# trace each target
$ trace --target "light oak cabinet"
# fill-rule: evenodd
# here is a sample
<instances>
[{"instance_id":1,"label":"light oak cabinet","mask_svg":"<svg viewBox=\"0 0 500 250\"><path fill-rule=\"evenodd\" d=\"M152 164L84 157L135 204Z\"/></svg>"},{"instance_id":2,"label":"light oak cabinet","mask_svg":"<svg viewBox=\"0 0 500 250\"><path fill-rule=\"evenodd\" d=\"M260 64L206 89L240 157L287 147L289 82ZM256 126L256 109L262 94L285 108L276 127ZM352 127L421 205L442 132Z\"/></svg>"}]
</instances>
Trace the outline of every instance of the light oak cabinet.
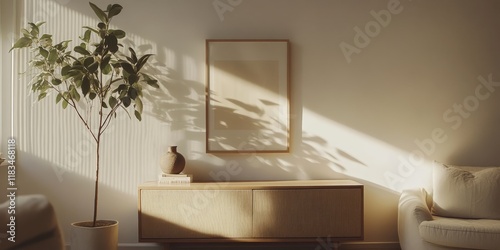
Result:
<instances>
[{"instance_id":1,"label":"light oak cabinet","mask_svg":"<svg viewBox=\"0 0 500 250\"><path fill-rule=\"evenodd\" d=\"M193 183L185 186L159 185L154 182L139 185L139 240L143 242L220 242L231 241L254 242L278 242L315 241L319 237L329 237L334 241L363 240L363 186L357 182L346 180L325 180L323 181L275 181L253 182L201 183Z\"/></svg>"},{"instance_id":2,"label":"light oak cabinet","mask_svg":"<svg viewBox=\"0 0 500 250\"><path fill-rule=\"evenodd\" d=\"M248 238L252 237L252 190L219 190L215 191L201 190L143 190L141 195L140 224L142 239L177 239L190 238L194 239L205 238Z\"/></svg>"}]
</instances>

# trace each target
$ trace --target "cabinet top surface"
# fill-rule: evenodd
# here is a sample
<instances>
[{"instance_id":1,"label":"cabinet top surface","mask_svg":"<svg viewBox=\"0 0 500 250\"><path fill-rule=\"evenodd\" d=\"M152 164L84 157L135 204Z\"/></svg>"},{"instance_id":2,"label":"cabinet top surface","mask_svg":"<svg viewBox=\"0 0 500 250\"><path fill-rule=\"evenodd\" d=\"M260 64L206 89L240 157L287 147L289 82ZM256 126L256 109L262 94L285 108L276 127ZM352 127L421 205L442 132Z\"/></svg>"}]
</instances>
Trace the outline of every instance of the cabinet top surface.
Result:
<instances>
[{"instance_id":1,"label":"cabinet top surface","mask_svg":"<svg viewBox=\"0 0 500 250\"><path fill-rule=\"evenodd\" d=\"M188 184L159 184L155 181L147 182L139 185L139 189L274 189L317 188L354 187L362 187L363 185L357 182L350 180L293 180L291 181L245 181L223 182L195 182Z\"/></svg>"}]
</instances>

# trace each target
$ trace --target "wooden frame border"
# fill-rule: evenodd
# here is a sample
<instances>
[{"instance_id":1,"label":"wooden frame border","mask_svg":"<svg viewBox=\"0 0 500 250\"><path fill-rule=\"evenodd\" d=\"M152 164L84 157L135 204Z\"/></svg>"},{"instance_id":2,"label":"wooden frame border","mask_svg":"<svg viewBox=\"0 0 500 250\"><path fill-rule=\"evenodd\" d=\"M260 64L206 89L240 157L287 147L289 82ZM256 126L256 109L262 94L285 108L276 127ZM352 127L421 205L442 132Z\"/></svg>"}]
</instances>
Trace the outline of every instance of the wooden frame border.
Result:
<instances>
[{"instance_id":1,"label":"wooden frame border","mask_svg":"<svg viewBox=\"0 0 500 250\"><path fill-rule=\"evenodd\" d=\"M206 149L206 153L288 153L290 148L290 42L286 39L206 39L206 46ZM238 96L226 95L230 91L242 93Z\"/></svg>"}]
</instances>

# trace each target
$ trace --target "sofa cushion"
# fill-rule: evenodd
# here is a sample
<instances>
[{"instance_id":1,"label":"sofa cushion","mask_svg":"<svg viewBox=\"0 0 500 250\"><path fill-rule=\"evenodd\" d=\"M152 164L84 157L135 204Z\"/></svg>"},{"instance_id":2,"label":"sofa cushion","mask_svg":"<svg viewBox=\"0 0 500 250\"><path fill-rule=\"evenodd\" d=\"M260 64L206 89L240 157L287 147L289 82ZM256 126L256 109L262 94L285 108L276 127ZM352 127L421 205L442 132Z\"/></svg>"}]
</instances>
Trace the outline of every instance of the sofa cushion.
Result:
<instances>
[{"instance_id":1,"label":"sofa cushion","mask_svg":"<svg viewBox=\"0 0 500 250\"><path fill-rule=\"evenodd\" d=\"M434 216L434 219L429 221L423 221L419 226L419 235L426 241L434 244L455 247L471 249L499 249L500 243L500 221L496 220L478 219L464 219L450 218Z\"/></svg>"},{"instance_id":2,"label":"sofa cushion","mask_svg":"<svg viewBox=\"0 0 500 250\"><path fill-rule=\"evenodd\" d=\"M500 219L500 167L494 167L486 168L476 172L468 171L454 166L437 163L435 163L433 175L433 200L432 213L438 216L462 218L475 219Z\"/></svg>"},{"instance_id":3,"label":"sofa cushion","mask_svg":"<svg viewBox=\"0 0 500 250\"><path fill-rule=\"evenodd\" d=\"M64 249L64 244L54 209L52 205L44 195L34 194L28 195L20 195L16 197L15 210L15 214L8 214L8 208L10 206L10 200L6 201L0 205L0 224L5 225L10 223L10 217L15 215L15 242L7 241L1 243L5 245L5 248L0 244L0 249L20 249L26 250L39 249L54 249L52 250ZM6 237L12 237L9 233Z\"/></svg>"}]
</instances>

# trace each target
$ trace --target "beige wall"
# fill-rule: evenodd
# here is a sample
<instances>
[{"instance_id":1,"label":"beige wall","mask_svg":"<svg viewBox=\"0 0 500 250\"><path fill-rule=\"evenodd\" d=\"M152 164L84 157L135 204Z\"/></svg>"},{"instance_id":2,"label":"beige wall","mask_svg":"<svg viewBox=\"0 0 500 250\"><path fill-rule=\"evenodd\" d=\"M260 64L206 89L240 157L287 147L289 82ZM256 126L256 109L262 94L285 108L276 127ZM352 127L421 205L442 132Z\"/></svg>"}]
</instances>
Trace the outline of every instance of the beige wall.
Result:
<instances>
[{"instance_id":1,"label":"beige wall","mask_svg":"<svg viewBox=\"0 0 500 250\"><path fill-rule=\"evenodd\" d=\"M500 17L497 13L500 6L499 1L387 0L368 1L254 0L231 1L221 0L119 1L125 9L114 21L119 28L124 29L136 45L143 45L141 53L154 53L160 70L157 75L171 94L159 93L161 97L146 105L146 114L141 124L122 115L107 134L104 153L100 216L120 220L120 243L137 242L136 187L139 183L157 178L159 157L171 145L177 145L188 161L186 172L194 174L196 180L210 181L353 178L365 184L365 242L397 242L397 199L401 189L429 182L429 161L436 160L457 164L497 165L500 161L497 151L500 140L500 98L497 90L500 80ZM205 65L205 42L209 38L291 39L292 47L291 87L292 119L292 148L290 154L210 155L205 153L205 108L204 103ZM19 167L19 185L24 193L45 193L54 203L67 236L70 222L91 218L93 146L75 116L54 106L50 99L34 106L23 86L15 85L15 135L18 141ZM85 1L55 0L44 6L37 0L31 15L48 22L47 29L61 39L71 36L77 41L81 25L94 25L93 14ZM2 148L9 128L4 118L10 104L3 104L2 111ZM2 80L2 101L6 99L10 87ZM99 6L107 5L107 1L95 0ZM9 59L4 52L1 61Z\"/></svg>"}]
</instances>

